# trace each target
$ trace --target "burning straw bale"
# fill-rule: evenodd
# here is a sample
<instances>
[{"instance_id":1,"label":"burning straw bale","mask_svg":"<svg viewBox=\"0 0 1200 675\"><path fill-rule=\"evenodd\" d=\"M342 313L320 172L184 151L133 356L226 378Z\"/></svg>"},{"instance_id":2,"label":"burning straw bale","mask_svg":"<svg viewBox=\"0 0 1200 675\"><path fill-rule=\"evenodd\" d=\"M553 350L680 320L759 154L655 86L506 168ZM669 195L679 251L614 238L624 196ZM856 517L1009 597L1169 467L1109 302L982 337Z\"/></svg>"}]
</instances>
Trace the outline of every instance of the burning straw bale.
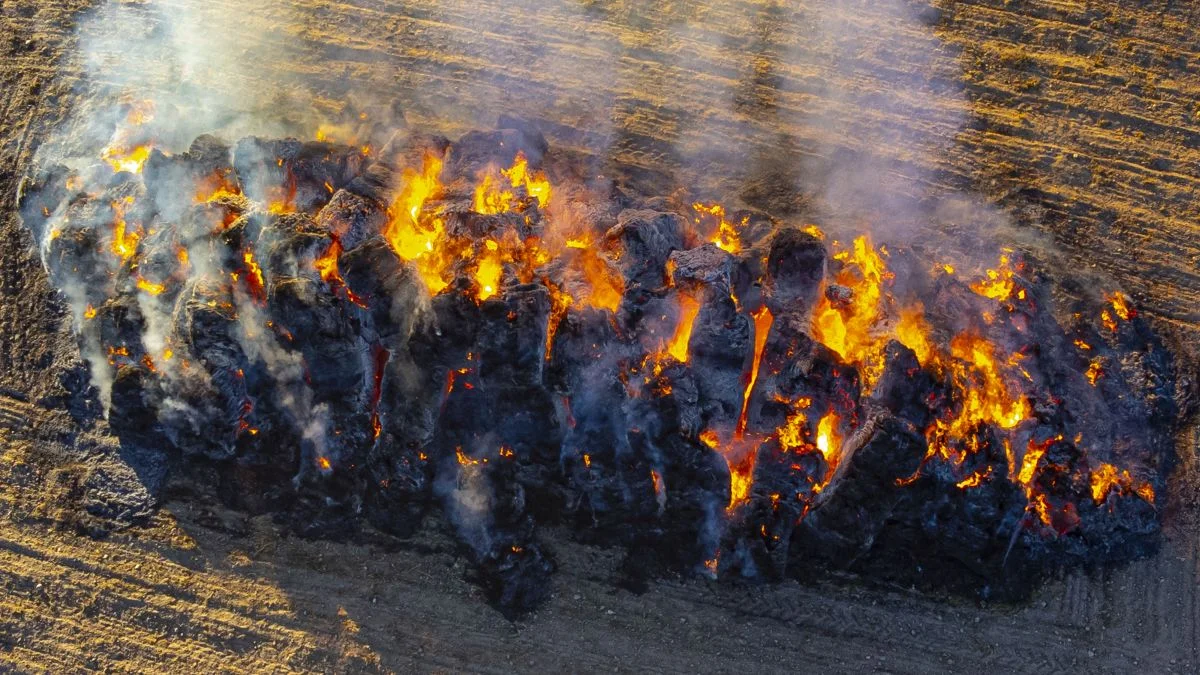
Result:
<instances>
[{"instance_id":1,"label":"burning straw bale","mask_svg":"<svg viewBox=\"0 0 1200 675\"><path fill-rule=\"evenodd\" d=\"M1049 283L1020 254L1005 250L995 267L938 261L914 249L877 245L864 235L838 243L813 226L777 223L759 214L631 194L617 185L555 184L552 166L583 176L521 120L505 119L499 130L470 133L455 142L409 134L407 142L371 126L356 143L338 144L323 130L316 140L200 137L183 153L164 148L43 169L23 183L19 213L36 238L50 277L65 296L110 427L126 445L186 472L202 461L220 476L222 495L237 507L270 511L306 536L349 536L364 523L402 538L415 532L432 508L442 513L490 600L509 613L529 611L548 595L554 563L537 538L538 525L564 523L583 541L626 547L628 582L674 572L727 576L804 577L849 571L871 580L998 597L1021 597L1047 572L1066 565L1106 563L1154 549L1175 421L1173 360L1121 293L1052 313Z\"/></svg>"}]
</instances>

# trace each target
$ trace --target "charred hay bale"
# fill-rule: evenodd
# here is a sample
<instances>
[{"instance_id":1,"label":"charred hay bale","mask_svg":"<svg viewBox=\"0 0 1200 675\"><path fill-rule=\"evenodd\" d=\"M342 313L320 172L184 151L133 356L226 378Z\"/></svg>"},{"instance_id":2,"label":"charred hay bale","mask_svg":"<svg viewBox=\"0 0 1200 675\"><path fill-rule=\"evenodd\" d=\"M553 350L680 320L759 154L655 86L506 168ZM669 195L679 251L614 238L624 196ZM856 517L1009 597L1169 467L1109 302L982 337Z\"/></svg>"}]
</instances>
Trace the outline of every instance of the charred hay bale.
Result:
<instances>
[{"instance_id":1,"label":"charred hay bale","mask_svg":"<svg viewBox=\"0 0 1200 675\"><path fill-rule=\"evenodd\" d=\"M32 175L22 178L17 191L17 209L23 223L30 229L36 243L44 240L48 223L60 209L65 208L71 191L67 186L72 173L65 165L57 164L48 167L40 168Z\"/></svg>"},{"instance_id":2,"label":"charred hay bale","mask_svg":"<svg viewBox=\"0 0 1200 675\"><path fill-rule=\"evenodd\" d=\"M390 204L393 187L397 182L396 174L388 165L381 162L375 162L366 167L362 172L347 183L344 189L352 194L372 202L380 208L386 211Z\"/></svg>"},{"instance_id":3,"label":"charred hay bale","mask_svg":"<svg viewBox=\"0 0 1200 675\"><path fill-rule=\"evenodd\" d=\"M737 418L742 405L744 385L742 377L746 367L746 355L753 352L751 337L752 324L738 309L728 294L713 291L706 294L695 319L688 348L689 357L707 414L728 422Z\"/></svg>"},{"instance_id":4,"label":"charred hay bale","mask_svg":"<svg viewBox=\"0 0 1200 675\"><path fill-rule=\"evenodd\" d=\"M274 322L287 327L294 339L288 346L303 355L306 366L306 379L318 401L340 402L364 410L364 402L368 368L368 348L359 334L357 321L347 314L346 307L322 289L322 283L302 277L275 280L267 302L267 313Z\"/></svg>"},{"instance_id":5,"label":"charred hay bale","mask_svg":"<svg viewBox=\"0 0 1200 675\"><path fill-rule=\"evenodd\" d=\"M364 498L364 513L368 521L378 529L399 536L411 536L421 522L431 501L434 464L427 451L433 444L437 414L443 393L443 388L431 386L431 378L421 368L406 347L394 347L388 354L378 382L378 399L374 402L379 424L379 436L364 460L366 487Z\"/></svg>"},{"instance_id":6,"label":"charred hay bale","mask_svg":"<svg viewBox=\"0 0 1200 675\"><path fill-rule=\"evenodd\" d=\"M218 282L198 278L190 281L177 300L168 343L179 346L181 353L166 364L169 389L162 403L162 432L184 455L201 455L214 459L228 459L236 454L240 436L263 425L255 417L254 404L247 387L247 372L251 367L242 347L242 329L228 288Z\"/></svg>"},{"instance_id":7,"label":"charred hay bale","mask_svg":"<svg viewBox=\"0 0 1200 675\"><path fill-rule=\"evenodd\" d=\"M374 406L380 421L380 441L376 449L389 458L403 456L414 460L426 454L425 450L432 444L440 406L445 395L446 379L434 385L425 365L418 362L406 348L398 347L385 352L386 362L382 369L382 375L376 383L378 398ZM421 466L427 464L426 459L420 459Z\"/></svg>"},{"instance_id":8,"label":"charred hay bale","mask_svg":"<svg viewBox=\"0 0 1200 675\"><path fill-rule=\"evenodd\" d=\"M550 389L559 394L568 395L589 386L590 378L600 370L617 368L616 363L621 357L624 347L618 340L610 312L589 307L584 307L577 310L571 307L557 324L551 349L551 358L546 366L545 379Z\"/></svg>"},{"instance_id":9,"label":"charred hay bale","mask_svg":"<svg viewBox=\"0 0 1200 675\"><path fill-rule=\"evenodd\" d=\"M552 576L556 566L539 542L520 537L513 536L502 539L497 546L484 555L477 556L475 561L477 566L476 576L490 603L509 619L516 619L538 608L551 594L553 589Z\"/></svg>"},{"instance_id":10,"label":"charred hay bale","mask_svg":"<svg viewBox=\"0 0 1200 675\"><path fill-rule=\"evenodd\" d=\"M254 201L265 204L280 204L305 212L312 212L326 203L334 192L344 187L360 173L365 166L365 158L359 149L322 142L303 142L293 139L270 141L248 136L238 141L233 150L233 163L240 191Z\"/></svg>"},{"instance_id":11,"label":"charred hay bale","mask_svg":"<svg viewBox=\"0 0 1200 675\"><path fill-rule=\"evenodd\" d=\"M133 286L155 300L164 309L164 313L169 314L175 299L182 288L187 274L190 270L190 255L180 241L175 227L168 223L164 223L144 236L142 243L142 250Z\"/></svg>"},{"instance_id":12,"label":"charred hay bale","mask_svg":"<svg viewBox=\"0 0 1200 675\"><path fill-rule=\"evenodd\" d=\"M438 413L431 453L440 463L447 458L461 457L463 452L480 445L490 445L492 425L495 419L490 407L495 400L486 394L481 386L477 363L472 361L461 367L451 369L444 381L444 392Z\"/></svg>"},{"instance_id":13,"label":"charred hay bale","mask_svg":"<svg viewBox=\"0 0 1200 675\"><path fill-rule=\"evenodd\" d=\"M315 221L318 226L328 232L346 250L352 249L383 230L387 217L384 207L369 199L344 189L336 192L327 204L318 212Z\"/></svg>"},{"instance_id":14,"label":"charred hay bale","mask_svg":"<svg viewBox=\"0 0 1200 675\"><path fill-rule=\"evenodd\" d=\"M260 258L265 283L269 286L293 278L305 278L315 281L321 277L315 261L328 253L334 242L327 229L317 224L306 214L272 214L262 219L264 223L255 241L253 248Z\"/></svg>"},{"instance_id":15,"label":"charred hay bale","mask_svg":"<svg viewBox=\"0 0 1200 675\"><path fill-rule=\"evenodd\" d=\"M563 430L554 400L548 391L539 387L505 387L489 388L487 392L494 402L491 408L496 416L495 434L522 462L550 467L559 455L563 436Z\"/></svg>"},{"instance_id":16,"label":"charred hay bale","mask_svg":"<svg viewBox=\"0 0 1200 675\"><path fill-rule=\"evenodd\" d=\"M484 386L491 388L518 387L530 388L541 387L543 367L545 360L545 339L550 309L550 297L547 288L540 284L522 284L484 302L481 308L481 323L477 345L481 369L480 373Z\"/></svg>"},{"instance_id":17,"label":"charred hay bale","mask_svg":"<svg viewBox=\"0 0 1200 675\"><path fill-rule=\"evenodd\" d=\"M231 225L253 208L253 203L241 194L227 194L211 198L199 203L193 204L183 212L179 220L178 227L179 236L188 248L192 248L202 243L207 243L214 234L220 232Z\"/></svg>"},{"instance_id":18,"label":"charred hay bale","mask_svg":"<svg viewBox=\"0 0 1200 675\"><path fill-rule=\"evenodd\" d=\"M662 510L657 499L658 489L655 485L656 465L649 460L639 438L622 439L625 449L618 452L607 452L594 445L586 445L585 434L578 434L565 440L563 465L566 477L563 495L565 505L562 517L573 526L573 535L581 541L594 544L631 546L658 525L658 517ZM597 431L589 422L587 430ZM582 450L594 450L596 455Z\"/></svg>"},{"instance_id":19,"label":"charred hay bale","mask_svg":"<svg viewBox=\"0 0 1200 675\"><path fill-rule=\"evenodd\" d=\"M967 456L968 466L956 466L952 462L930 461L923 466L919 475L906 482L903 494L908 506L894 508L888 527L879 530L872 548L855 562L849 569L879 581L986 597L1015 599L1026 595L1038 579L1037 565L1028 545L1042 537L1026 531L1027 499L1020 486L1009 479L1004 447L994 430L982 426L973 442L979 451ZM962 482L972 476L979 476L977 486L974 480Z\"/></svg>"},{"instance_id":20,"label":"charred hay bale","mask_svg":"<svg viewBox=\"0 0 1200 675\"><path fill-rule=\"evenodd\" d=\"M720 573L726 574L736 569L749 576L763 575L772 579L782 579L791 560L795 529L801 524L817 492L816 486L824 483L830 465L815 447L806 451L784 449L777 439L771 438L756 449L748 503L738 507L737 520L726 537L723 548L736 555L725 555Z\"/></svg>"},{"instance_id":21,"label":"charred hay bale","mask_svg":"<svg viewBox=\"0 0 1200 675\"><path fill-rule=\"evenodd\" d=\"M237 141L232 152L232 160L239 189L242 194L259 203L286 202L295 190L296 179L291 167L300 150L301 142L295 139L269 140L253 137L246 137Z\"/></svg>"},{"instance_id":22,"label":"charred hay bale","mask_svg":"<svg viewBox=\"0 0 1200 675\"><path fill-rule=\"evenodd\" d=\"M415 266L397 257L387 242L377 236L356 247L343 253L337 264L347 285L354 295L366 303L377 338L389 349L406 348L418 322L429 322L431 309L428 292Z\"/></svg>"},{"instance_id":23,"label":"charred hay bale","mask_svg":"<svg viewBox=\"0 0 1200 675\"><path fill-rule=\"evenodd\" d=\"M359 148L321 142L306 142L301 144L289 163L285 159L285 167L289 170L294 182L294 208L306 212L313 212L328 202L331 195L344 187L362 172L366 165L366 158Z\"/></svg>"},{"instance_id":24,"label":"charred hay bale","mask_svg":"<svg viewBox=\"0 0 1200 675\"><path fill-rule=\"evenodd\" d=\"M626 404L626 414L629 426L654 443L677 434L695 438L703 428L703 410L701 406L699 386L691 369L684 364L669 360L666 364L644 362L637 372L631 372L626 387L631 395Z\"/></svg>"},{"instance_id":25,"label":"charred hay bale","mask_svg":"<svg viewBox=\"0 0 1200 675\"><path fill-rule=\"evenodd\" d=\"M659 510L653 500L651 471L656 467L647 456L633 448L627 431L630 427L625 409L626 391L611 370L598 368L591 371L591 383L570 397L568 429L562 444L561 460L565 478L564 496L566 501L564 515L582 531L581 536L595 541L624 541L628 532L623 529L637 514L640 521L652 517ZM646 488L636 492L630 488L631 483ZM637 450L645 450L645 444L640 444Z\"/></svg>"},{"instance_id":26,"label":"charred hay bale","mask_svg":"<svg viewBox=\"0 0 1200 675\"><path fill-rule=\"evenodd\" d=\"M946 400L951 393L930 372L921 367L914 352L898 341L890 340L884 350L884 369L870 396L873 402L883 407L896 417L909 423L918 429L927 428L932 421L934 412L929 405L931 400Z\"/></svg>"},{"instance_id":27,"label":"charred hay bale","mask_svg":"<svg viewBox=\"0 0 1200 675\"><path fill-rule=\"evenodd\" d=\"M653 289L662 287L665 283L664 269L672 252L684 248L683 237L685 222L679 214L646 210L629 209L622 212L618 217L618 222L605 235L607 239L619 241L623 253L618 263L625 280L627 292L637 289Z\"/></svg>"},{"instance_id":28,"label":"charred hay bale","mask_svg":"<svg viewBox=\"0 0 1200 675\"><path fill-rule=\"evenodd\" d=\"M262 236L263 229L275 216L262 211L254 210L241 215L229 225L216 231L211 246L213 264L223 270L232 271L238 268L244 261L245 251L254 251L256 244Z\"/></svg>"},{"instance_id":29,"label":"charred hay bale","mask_svg":"<svg viewBox=\"0 0 1200 675\"><path fill-rule=\"evenodd\" d=\"M719 546L719 513L729 501L729 470L726 461L710 448L693 438L676 435L661 439L654 453L661 456L661 465L652 465L649 483L634 481L630 489L641 504L641 512L657 506L657 512L629 534L626 557L621 568L624 583L640 588L653 578L669 573L687 573L699 568ZM641 440L635 436L630 440L635 447Z\"/></svg>"},{"instance_id":30,"label":"charred hay bale","mask_svg":"<svg viewBox=\"0 0 1200 675\"><path fill-rule=\"evenodd\" d=\"M838 467L829 483L814 500L811 510L800 523L791 544L796 547L797 564L810 570L815 566L848 569L875 544L879 534L892 520L907 518L903 513L912 508L909 492L901 483L915 474L926 454L926 440L906 422L890 416L885 416L872 424L869 439L859 447L852 448L839 459Z\"/></svg>"},{"instance_id":31,"label":"charred hay bale","mask_svg":"<svg viewBox=\"0 0 1200 675\"><path fill-rule=\"evenodd\" d=\"M424 454L406 446L394 447L394 452L380 452L368 458L365 471L364 516L373 527L392 535L400 537L410 537L418 530L428 510L431 501L433 478L432 466Z\"/></svg>"},{"instance_id":32,"label":"charred hay bale","mask_svg":"<svg viewBox=\"0 0 1200 675\"><path fill-rule=\"evenodd\" d=\"M411 339L411 347L414 357L418 362L428 366L428 371L444 386L448 370L459 367L458 362L474 348L481 323L479 306L474 300L471 280L458 278L447 287L445 291L433 297L430 302L434 320L426 325L424 330L414 333Z\"/></svg>"},{"instance_id":33,"label":"charred hay bale","mask_svg":"<svg viewBox=\"0 0 1200 675\"><path fill-rule=\"evenodd\" d=\"M211 135L204 135L195 139L189 149L182 153L167 155L156 148L152 150L143 167L142 176L149 197L158 213L167 220L176 220L197 200L204 199L223 189L229 191L234 187L233 167L230 158L230 148L226 143Z\"/></svg>"},{"instance_id":34,"label":"charred hay bale","mask_svg":"<svg viewBox=\"0 0 1200 675\"><path fill-rule=\"evenodd\" d=\"M817 417L833 411L842 421L858 418L860 411L860 381L857 369L842 362L838 355L800 331L785 325L773 324L765 344L758 378L747 407L747 430L768 433L785 425L795 406L800 405L811 412L814 424Z\"/></svg>"},{"instance_id":35,"label":"charred hay bale","mask_svg":"<svg viewBox=\"0 0 1200 675\"><path fill-rule=\"evenodd\" d=\"M728 295L731 288L735 258L710 242L696 248L672 251L669 255L666 267L670 272L673 282L677 285L693 284L709 289L714 293Z\"/></svg>"},{"instance_id":36,"label":"charred hay bale","mask_svg":"<svg viewBox=\"0 0 1200 675\"><path fill-rule=\"evenodd\" d=\"M1112 332L1121 355L1111 358L1118 366L1123 382L1134 395L1122 396L1115 390L1117 381L1100 379L1102 395L1111 403L1110 412L1127 424L1120 427L1130 435L1117 446L1116 457L1124 461L1133 461L1138 446L1133 437L1145 437L1151 450L1145 462L1164 476L1172 467L1174 451L1170 436L1181 420L1181 401L1188 403L1188 395L1180 392L1196 386L1196 374L1186 375L1160 337L1152 331L1148 322L1140 314L1133 313L1128 320L1116 320L1117 330Z\"/></svg>"},{"instance_id":37,"label":"charred hay bale","mask_svg":"<svg viewBox=\"0 0 1200 675\"><path fill-rule=\"evenodd\" d=\"M101 349L111 362L140 363L144 354L142 338L146 320L136 296L128 292L111 298L95 308L92 318L86 318L81 329L81 337L92 341Z\"/></svg>"},{"instance_id":38,"label":"charred hay bale","mask_svg":"<svg viewBox=\"0 0 1200 675\"><path fill-rule=\"evenodd\" d=\"M67 226L59 230L44 245L42 257L52 283L75 304L96 307L102 304L112 292L113 287L111 263L96 252L104 248L104 237L100 230L85 226L76 226L74 221L68 221Z\"/></svg>"},{"instance_id":39,"label":"charred hay bale","mask_svg":"<svg viewBox=\"0 0 1200 675\"><path fill-rule=\"evenodd\" d=\"M161 447L159 420L159 411L162 405L164 394L157 378L147 369L139 365L127 364L116 368L112 386L109 410L111 429L121 442L155 448Z\"/></svg>"},{"instance_id":40,"label":"charred hay bale","mask_svg":"<svg viewBox=\"0 0 1200 675\"><path fill-rule=\"evenodd\" d=\"M300 465L285 494L287 510L282 515L292 531L303 537L342 539L354 534L360 526L366 478L360 463L370 436L361 417L333 412L325 405L317 405L312 412L312 418L303 432L300 441Z\"/></svg>"},{"instance_id":41,"label":"charred hay bale","mask_svg":"<svg viewBox=\"0 0 1200 675\"><path fill-rule=\"evenodd\" d=\"M462 238L477 242L489 239L499 240L509 236L514 241L524 241L531 237L541 235L543 226L541 214L534 204L521 204L519 209L490 214L477 213L464 205L460 204L452 204L442 212L447 234L452 237Z\"/></svg>"},{"instance_id":42,"label":"charred hay bale","mask_svg":"<svg viewBox=\"0 0 1200 675\"><path fill-rule=\"evenodd\" d=\"M539 132L526 129L505 129L491 131L472 131L461 137L450 146L448 168L450 177L472 177L478 172L489 166L498 167L507 167L513 164L517 153L523 153L533 169L538 167L549 146Z\"/></svg>"},{"instance_id":43,"label":"charred hay bale","mask_svg":"<svg viewBox=\"0 0 1200 675\"><path fill-rule=\"evenodd\" d=\"M435 491L443 503L443 510L473 565L473 580L482 586L490 602L508 616L518 616L537 607L548 595L553 564L536 540L533 520L528 514L523 486L515 478L516 464L496 454L497 446L484 442L458 451L455 458L445 457L439 465Z\"/></svg>"},{"instance_id":44,"label":"charred hay bale","mask_svg":"<svg viewBox=\"0 0 1200 675\"><path fill-rule=\"evenodd\" d=\"M1060 560L1059 567L1065 567L1073 563L1093 567L1102 561L1110 562L1124 562L1155 553L1162 543L1162 532L1156 507L1151 501L1134 491L1121 489L1111 489L1099 501L1085 499L1079 503L1080 525L1076 533L1082 542L1083 558Z\"/></svg>"},{"instance_id":45,"label":"charred hay bale","mask_svg":"<svg viewBox=\"0 0 1200 675\"><path fill-rule=\"evenodd\" d=\"M817 302L825 272L827 253L823 243L816 237L797 228L786 228L777 232L771 241L767 257L767 278L763 289L765 303L777 320L782 321L791 315L807 318Z\"/></svg>"},{"instance_id":46,"label":"charred hay bale","mask_svg":"<svg viewBox=\"0 0 1200 675\"><path fill-rule=\"evenodd\" d=\"M936 343L948 344L955 335L966 334L979 335L984 334L985 328L978 319L985 313L993 314L997 310L994 301L973 292L968 285L950 275L942 275L935 278L931 295L925 303L928 321L933 330L931 337Z\"/></svg>"}]
</instances>

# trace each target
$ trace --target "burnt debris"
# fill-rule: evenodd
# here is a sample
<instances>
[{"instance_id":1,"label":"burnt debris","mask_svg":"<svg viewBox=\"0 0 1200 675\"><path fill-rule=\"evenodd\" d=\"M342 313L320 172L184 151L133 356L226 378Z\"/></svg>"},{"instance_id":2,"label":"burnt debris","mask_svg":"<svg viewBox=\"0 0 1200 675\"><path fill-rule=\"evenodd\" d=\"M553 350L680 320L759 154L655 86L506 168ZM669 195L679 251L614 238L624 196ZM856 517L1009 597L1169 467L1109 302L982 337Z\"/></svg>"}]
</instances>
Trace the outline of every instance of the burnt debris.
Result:
<instances>
[{"instance_id":1,"label":"burnt debris","mask_svg":"<svg viewBox=\"0 0 1200 675\"><path fill-rule=\"evenodd\" d=\"M272 512L304 536L345 537L366 525L403 538L415 532L431 508L443 512L490 601L512 614L533 609L548 595L554 564L537 537L538 526L564 524L583 541L626 548L629 582L672 573L771 578L850 572L871 580L1001 598L1019 598L1055 568L1120 561L1154 550L1175 419L1173 359L1122 294L1051 313L1048 282L1016 253L1006 252L995 269L970 276L911 250L876 246L866 237L838 244L817 230L701 205L633 197L613 188L553 185L546 173L554 152L531 125L510 119L504 129L468 134L458 141L376 139L374 146L248 138L230 144L206 135L177 155L155 149L72 169L53 165L25 182L19 212L39 242L46 269L72 306L80 344L111 427L123 444L180 469L202 463L219 474L224 498L241 509Z\"/></svg>"}]
</instances>

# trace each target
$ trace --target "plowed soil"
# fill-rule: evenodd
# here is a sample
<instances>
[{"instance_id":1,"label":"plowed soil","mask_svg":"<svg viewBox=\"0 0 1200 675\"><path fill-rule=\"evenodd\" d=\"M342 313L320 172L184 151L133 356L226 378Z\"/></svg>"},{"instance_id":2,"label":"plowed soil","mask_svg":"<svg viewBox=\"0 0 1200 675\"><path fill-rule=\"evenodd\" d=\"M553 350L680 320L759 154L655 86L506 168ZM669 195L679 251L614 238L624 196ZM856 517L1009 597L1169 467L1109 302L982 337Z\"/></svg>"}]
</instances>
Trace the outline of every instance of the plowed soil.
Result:
<instances>
[{"instance_id":1,"label":"plowed soil","mask_svg":"<svg viewBox=\"0 0 1200 675\"><path fill-rule=\"evenodd\" d=\"M238 88L308 100L319 110L335 111L358 91L401 101L409 124L450 134L491 124L500 111L536 118L554 145L602 157L610 170L705 187L714 197L818 219L873 205L844 167L868 167L871 187L971 196L971 218L944 210L897 212L895 227L971 234L969 221L982 213L1001 223L993 236L1034 242L1060 268L1096 272L1128 292L1182 354L1184 374L1196 378L1200 315L1200 6L1184 2L946 0L935 9L900 3L913 21L897 22L868 2L631 2L530 3L393 0L185 1L176 4L202 17L213 33L251 34L272 59L232 54L254 66L207 74ZM81 0L4 0L0 5L0 399L0 672L407 672L418 671L913 672L1196 672L1200 665L1200 529L1195 428L1178 439L1181 459L1168 499L1165 545L1158 555L1120 569L1075 574L1048 584L1028 605L992 606L848 584L741 587L667 579L639 596L615 587L616 553L571 544L563 533L548 534L560 564L553 599L533 616L513 624L486 607L436 522L397 552L381 541L313 542L286 537L266 518L247 518L179 488L148 525L98 538L79 535L96 517L79 507L90 479L125 475L102 428L81 431L62 409L63 381L78 359L58 304L15 212L16 185L38 149L99 83L78 54L81 32L104 31L103 12L141 7L135 0L105 6Z\"/></svg>"}]
</instances>

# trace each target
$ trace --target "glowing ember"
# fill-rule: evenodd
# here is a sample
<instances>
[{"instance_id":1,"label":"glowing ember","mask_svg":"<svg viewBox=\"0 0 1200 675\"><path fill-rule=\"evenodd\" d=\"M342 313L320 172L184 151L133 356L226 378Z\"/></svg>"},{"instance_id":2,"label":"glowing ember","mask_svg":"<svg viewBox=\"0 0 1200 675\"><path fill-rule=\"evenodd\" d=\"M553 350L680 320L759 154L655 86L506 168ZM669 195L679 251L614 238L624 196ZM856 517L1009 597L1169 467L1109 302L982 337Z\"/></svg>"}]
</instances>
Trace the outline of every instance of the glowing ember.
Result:
<instances>
[{"instance_id":1,"label":"glowing ember","mask_svg":"<svg viewBox=\"0 0 1200 675\"><path fill-rule=\"evenodd\" d=\"M464 466L478 466L487 462L487 458L479 459L473 458L465 454L461 446L455 448L456 459L459 465Z\"/></svg>"},{"instance_id":2,"label":"glowing ember","mask_svg":"<svg viewBox=\"0 0 1200 675\"><path fill-rule=\"evenodd\" d=\"M261 269L254 259L253 254L249 251L243 252L243 262L245 263L247 273L246 282L251 295L260 300L264 297L263 293L265 287Z\"/></svg>"},{"instance_id":3,"label":"glowing ember","mask_svg":"<svg viewBox=\"0 0 1200 675\"><path fill-rule=\"evenodd\" d=\"M992 474L992 468L990 466L983 470L974 472L965 478L956 483L956 487L960 489L968 489L977 487L983 484L986 480L990 478Z\"/></svg>"}]
</instances>

